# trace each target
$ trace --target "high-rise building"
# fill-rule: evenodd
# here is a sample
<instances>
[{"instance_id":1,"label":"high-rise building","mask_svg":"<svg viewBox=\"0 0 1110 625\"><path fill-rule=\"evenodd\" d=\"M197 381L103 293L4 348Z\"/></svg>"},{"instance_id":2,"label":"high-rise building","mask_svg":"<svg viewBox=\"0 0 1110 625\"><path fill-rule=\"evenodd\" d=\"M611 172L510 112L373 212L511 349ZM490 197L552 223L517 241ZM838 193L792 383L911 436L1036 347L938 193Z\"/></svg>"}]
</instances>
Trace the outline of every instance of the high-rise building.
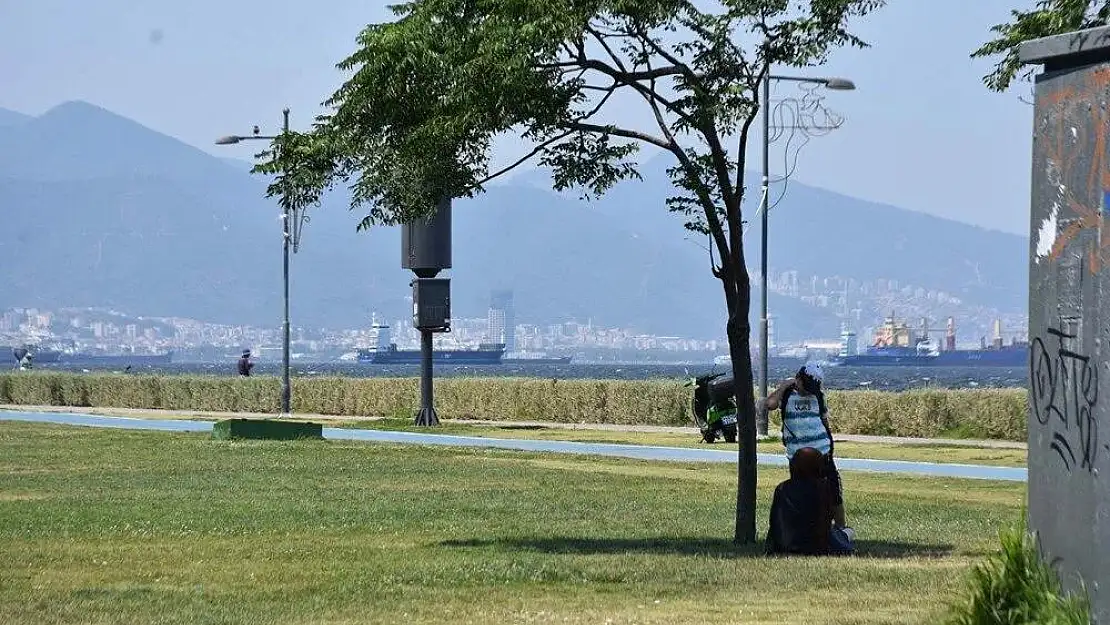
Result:
<instances>
[{"instance_id":1,"label":"high-rise building","mask_svg":"<svg viewBox=\"0 0 1110 625\"><path fill-rule=\"evenodd\" d=\"M491 293L490 305L487 317L487 332L488 338L491 342L504 343L506 352L510 353L515 351L515 316L513 306L513 290L496 290Z\"/></svg>"}]
</instances>

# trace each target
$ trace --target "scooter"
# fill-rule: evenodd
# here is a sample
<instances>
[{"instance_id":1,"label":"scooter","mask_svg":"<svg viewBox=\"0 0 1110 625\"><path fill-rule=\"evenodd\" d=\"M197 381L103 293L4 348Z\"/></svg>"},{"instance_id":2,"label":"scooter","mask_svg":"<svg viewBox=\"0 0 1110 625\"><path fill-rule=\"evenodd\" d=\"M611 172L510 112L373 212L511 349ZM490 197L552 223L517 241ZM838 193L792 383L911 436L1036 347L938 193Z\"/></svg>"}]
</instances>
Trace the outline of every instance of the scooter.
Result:
<instances>
[{"instance_id":1,"label":"scooter","mask_svg":"<svg viewBox=\"0 0 1110 625\"><path fill-rule=\"evenodd\" d=\"M704 442L712 444L720 437L729 443L735 443L737 439L737 411L734 397L734 384L731 376L725 377L726 373L715 373L692 378L687 382L686 387L693 386L692 403L692 416L701 433Z\"/></svg>"}]
</instances>

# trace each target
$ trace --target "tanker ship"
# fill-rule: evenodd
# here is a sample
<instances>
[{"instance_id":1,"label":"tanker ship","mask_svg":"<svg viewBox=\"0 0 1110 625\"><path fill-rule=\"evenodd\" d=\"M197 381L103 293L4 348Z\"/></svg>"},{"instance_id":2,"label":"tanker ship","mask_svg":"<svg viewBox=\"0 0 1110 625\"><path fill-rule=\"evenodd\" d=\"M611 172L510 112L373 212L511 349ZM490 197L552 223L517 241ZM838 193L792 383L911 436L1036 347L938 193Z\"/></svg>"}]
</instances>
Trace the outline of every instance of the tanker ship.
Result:
<instances>
[{"instance_id":1,"label":"tanker ship","mask_svg":"<svg viewBox=\"0 0 1110 625\"><path fill-rule=\"evenodd\" d=\"M391 341L391 331L389 325L377 322L375 318L370 327L371 347L357 350L357 362L362 364L385 365L418 365L421 361L421 353L420 349L404 350L398 349L396 344ZM433 363L438 364L465 365L500 365L505 351L505 345L501 343L482 343L475 349L433 349Z\"/></svg>"},{"instance_id":2,"label":"tanker ship","mask_svg":"<svg viewBox=\"0 0 1110 625\"><path fill-rule=\"evenodd\" d=\"M855 333L846 329L841 333L841 346L839 354L827 363L833 366L937 366L960 367L1024 367L1028 365L1029 347L1027 342L1014 340L1009 346L1003 343L1000 320L994 322L994 338L989 346L984 342L980 349L955 349L956 337L954 319L948 318L943 350L930 337L927 321L923 320L921 334L915 335L906 323L896 323L893 312L875 333L872 345L857 353L857 341Z\"/></svg>"}]
</instances>

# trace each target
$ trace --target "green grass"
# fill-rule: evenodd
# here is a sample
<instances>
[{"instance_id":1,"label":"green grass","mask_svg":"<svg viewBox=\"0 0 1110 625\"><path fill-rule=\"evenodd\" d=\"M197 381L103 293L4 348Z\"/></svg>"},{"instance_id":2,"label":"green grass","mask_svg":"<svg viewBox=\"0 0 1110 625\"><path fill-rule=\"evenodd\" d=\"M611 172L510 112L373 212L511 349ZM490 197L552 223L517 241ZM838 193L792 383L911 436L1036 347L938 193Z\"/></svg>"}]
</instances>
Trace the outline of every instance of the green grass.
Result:
<instances>
[{"instance_id":1,"label":"green grass","mask_svg":"<svg viewBox=\"0 0 1110 625\"><path fill-rule=\"evenodd\" d=\"M963 587L969 566L993 548L998 528L1019 519L1024 484L844 473L849 521L860 531L860 557L845 559L769 559L730 543L736 479L733 468L493 451L337 442L216 441L201 434L143 432L4 422L0 434L0 622L15 625L35 623L513 623L935 623ZM765 532L768 497L784 471L763 469L760 478L760 533Z\"/></svg>"}]
</instances>

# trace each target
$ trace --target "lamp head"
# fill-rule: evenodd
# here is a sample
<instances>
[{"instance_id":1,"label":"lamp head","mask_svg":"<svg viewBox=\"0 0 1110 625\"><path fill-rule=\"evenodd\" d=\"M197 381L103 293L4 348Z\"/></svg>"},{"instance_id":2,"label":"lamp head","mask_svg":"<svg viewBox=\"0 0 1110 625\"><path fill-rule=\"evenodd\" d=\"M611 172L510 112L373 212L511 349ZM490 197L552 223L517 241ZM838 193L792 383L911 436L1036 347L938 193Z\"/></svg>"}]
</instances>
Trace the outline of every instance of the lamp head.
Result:
<instances>
[{"instance_id":1,"label":"lamp head","mask_svg":"<svg viewBox=\"0 0 1110 625\"><path fill-rule=\"evenodd\" d=\"M226 136L218 138L215 143L218 145L225 145L238 144L240 141L240 137L236 136Z\"/></svg>"},{"instance_id":2,"label":"lamp head","mask_svg":"<svg viewBox=\"0 0 1110 625\"><path fill-rule=\"evenodd\" d=\"M831 90L855 90L855 85L851 80L840 78L827 78L824 82L825 87Z\"/></svg>"}]
</instances>

